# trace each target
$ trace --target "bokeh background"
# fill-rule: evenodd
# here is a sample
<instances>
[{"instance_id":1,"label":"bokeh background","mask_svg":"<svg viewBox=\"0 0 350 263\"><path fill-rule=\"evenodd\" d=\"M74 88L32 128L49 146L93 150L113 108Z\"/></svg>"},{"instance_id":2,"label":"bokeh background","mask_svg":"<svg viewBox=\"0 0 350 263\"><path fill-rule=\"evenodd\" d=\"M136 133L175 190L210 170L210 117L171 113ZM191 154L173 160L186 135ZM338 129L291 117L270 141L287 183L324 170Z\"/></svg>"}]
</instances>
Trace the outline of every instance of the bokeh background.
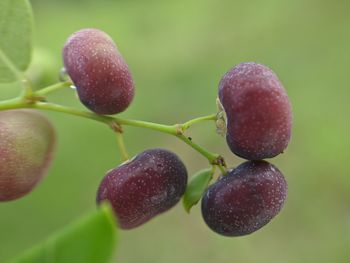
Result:
<instances>
[{"instance_id":1,"label":"bokeh background","mask_svg":"<svg viewBox=\"0 0 350 263\"><path fill-rule=\"evenodd\" d=\"M128 63L135 79L137 90L133 105L121 116L165 123L178 123L194 117L216 112L215 101L218 83L222 75L235 64L246 61L256 61L266 64L277 73L287 89L293 106L294 116L293 136L287 151L271 161L284 173L289 184L289 195L284 209L270 224L254 234L239 238L226 238L215 234L208 229L201 218L199 206L195 207L190 215L186 214L180 204L169 212L134 230L120 232L120 243L113 262L173 263L184 262L286 262L350 262L350 171L349 166L350 132L350 93L349 89L350 53L350 2L345 0L245 1L241 0L111 1L32 0L36 23L35 44L37 50L35 59L44 69L33 65L32 74L41 70L48 73L44 82L54 82L61 65L61 49L67 37L76 30L87 27L97 27L109 33L115 40ZM100 181L106 171L118 165L120 158L114 135L108 128L92 121L62 114L46 112L56 126L58 137L56 157L48 175L38 188L25 198L13 202L0 204L0 262L5 262L18 253L41 241L79 216L95 208L95 192ZM161 147L171 149L182 157L191 174L207 165L206 161L190 148L174 138L159 133L126 126L127 147L132 155L148 148ZM218 136L212 123L204 123L191 130L191 136L199 143L214 151L224 154L229 164L235 166L244 161L230 154L223 138ZM82 108L72 90L66 90L49 96L52 101ZM1 99L17 95L18 86L2 86L0 93Z\"/></svg>"}]
</instances>

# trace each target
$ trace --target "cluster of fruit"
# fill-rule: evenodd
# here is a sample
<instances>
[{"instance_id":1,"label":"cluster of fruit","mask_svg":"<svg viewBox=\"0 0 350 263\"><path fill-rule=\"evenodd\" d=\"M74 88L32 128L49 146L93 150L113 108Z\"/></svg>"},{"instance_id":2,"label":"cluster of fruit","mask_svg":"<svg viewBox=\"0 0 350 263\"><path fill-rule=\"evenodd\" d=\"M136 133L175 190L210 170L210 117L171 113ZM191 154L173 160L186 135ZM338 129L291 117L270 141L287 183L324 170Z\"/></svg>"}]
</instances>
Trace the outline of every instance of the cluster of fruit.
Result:
<instances>
[{"instance_id":1,"label":"cluster of fruit","mask_svg":"<svg viewBox=\"0 0 350 263\"><path fill-rule=\"evenodd\" d=\"M222 79L219 85L219 103L221 111L217 119L225 124L221 128L233 153L250 161L248 161L222 175L217 181L205 189L202 200L202 215L208 226L217 233L229 236L245 235L255 231L270 221L281 209L286 198L287 184L281 172L271 164L261 159L274 157L279 154L286 148L290 138L292 117L289 100L283 87L275 74L268 68L260 64L252 63L242 63L230 70ZM115 212L120 228L127 229L137 227L157 215L170 209L179 201L186 191L188 177L186 167L177 155L165 149L149 149L107 173L100 184L97 194L97 202L109 201ZM80 100L87 108L99 115L117 114L125 110L130 104L134 95L134 83L128 67L111 38L105 33L96 29L84 29L73 34L66 43L63 50L63 58L65 69L75 86ZM0 201L6 201L18 198L31 191L43 176L50 162L54 146L55 136L53 127L45 117L32 110L11 110L0 112Z\"/></svg>"}]
</instances>

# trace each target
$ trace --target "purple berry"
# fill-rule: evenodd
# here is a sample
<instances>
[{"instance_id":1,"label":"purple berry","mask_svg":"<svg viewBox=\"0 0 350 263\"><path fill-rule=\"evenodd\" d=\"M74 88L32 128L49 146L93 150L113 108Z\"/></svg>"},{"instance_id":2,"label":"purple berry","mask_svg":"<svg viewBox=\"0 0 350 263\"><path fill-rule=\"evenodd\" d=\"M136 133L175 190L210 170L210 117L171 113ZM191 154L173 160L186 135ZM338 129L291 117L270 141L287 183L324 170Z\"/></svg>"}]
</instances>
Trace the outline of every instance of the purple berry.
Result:
<instances>
[{"instance_id":1,"label":"purple berry","mask_svg":"<svg viewBox=\"0 0 350 263\"><path fill-rule=\"evenodd\" d=\"M202 200L202 215L207 225L216 233L226 236L240 236L249 234L261 228L277 215L282 208L287 194L287 184L282 174L276 167L269 163L264 161L249 161L242 164L208 188Z\"/></svg>"},{"instance_id":2,"label":"purple berry","mask_svg":"<svg viewBox=\"0 0 350 263\"><path fill-rule=\"evenodd\" d=\"M77 89L78 95L82 103L88 108L98 114L114 114L122 112L128 107L132 100L134 95L134 85L132 77L127 65L112 39L105 33L96 29L83 29L71 35L64 46L63 53L63 59L65 67L68 73Z\"/></svg>"},{"instance_id":3,"label":"purple berry","mask_svg":"<svg viewBox=\"0 0 350 263\"><path fill-rule=\"evenodd\" d=\"M120 227L124 229L128 229L136 227L146 222L157 215L170 209L180 200L185 191L187 183L187 172L186 168L180 159L172 152L162 149L152 149L142 152L130 161L108 172L102 181L98 190L97 197L98 204L104 200L108 200L111 204L117 216Z\"/></svg>"},{"instance_id":4,"label":"purple berry","mask_svg":"<svg viewBox=\"0 0 350 263\"><path fill-rule=\"evenodd\" d=\"M290 140L292 123L292 115L290 103L286 92L278 78L272 70L262 64L252 63L242 63L236 66L224 75L219 85L219 99L225 111L227 119L227 132L226 136L227 142L232 152L239 156L249 160L257 160L274 157L282 152L287 146Z\"/></svg>"},{"instance_id":5,"label":"purple berry","mask_svg":"<svg viewBox=\"0 0 350 263\"><path fill-rule=\"evenodd\" d=\"M55 140L55 133L53 127L46 117L33 110L9 110L0 112L0 201L8 201L19 198L27 194L35 187L45 174L51 161Z\"/></svg>"}]
</instances>

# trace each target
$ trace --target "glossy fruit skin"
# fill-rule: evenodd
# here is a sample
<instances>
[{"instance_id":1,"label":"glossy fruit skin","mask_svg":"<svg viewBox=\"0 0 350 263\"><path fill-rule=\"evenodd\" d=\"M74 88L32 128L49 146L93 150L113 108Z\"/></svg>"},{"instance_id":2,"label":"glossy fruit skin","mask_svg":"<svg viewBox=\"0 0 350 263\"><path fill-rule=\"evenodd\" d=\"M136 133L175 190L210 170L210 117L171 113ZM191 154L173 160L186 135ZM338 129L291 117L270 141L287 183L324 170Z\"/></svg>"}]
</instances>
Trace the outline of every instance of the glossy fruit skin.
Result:
<instances>
[{"instance_id":1,"label":"glossy fruit skin","mask_svg":"<svg viewBox=\"0 0 350 263\"><path fill-rule=\"evenodd\" d=\"M97 197L98 204L104 200L108 200L114 209L118 220L119 226L123 229L129 229L134 228L146 222L157 215L166 211L173 207L181 198L185 191L187 183L187 171L185 166L178 156L171 152L163 149L150 149L141 153L129 162L122 165L108 172L102 181L98 190Z\"/></svg>"},{"instance_id":2,"label":"glossy fruit skin","mask_svg":"<svg viewBox=\"0 0 350 263\"><path fill-rule=\"evenodd\" d=\"M225 111L227 119L227 132L226 136L227 142L232 152L241 157L250 160L258 160L273 157L281 153L287 146L291 137L292 117L291 106L286 92L278 78L272 70L265 66L257 63L250 62L237 65L224 75L219 84L219 99Z\"/></svg>"},{"instance_id":3,"label":"glossy fruit skin","mask_svg":"<svg viewBox=\"0 0 350 263\"><path fill-rule=\"evenodd\" d=\"M63 60L67 72L77 89L78 95L82 103L89 109L98 114L115 114L124 111L130 104L134 96L134 83L131 74L127 65L112 39L105 33L97 29L83 29L71 35L67 41L63 49Z\"/></svg>"},{"instance_id":4,"label":"glossy fruit skin","mask_svg":"<svg viewBox=\"0 0 350 263\"><path fill-rule=\"evenodd\" d=\"M231 171L224 177L209 187L202 199L202 215L207 225L216 233L226 236L241 236L249 234L261 228L277 215L282 208L287 194L287 184L282 174L276 167L269 163L264 161L247 161Z\"/></svg>"},{"instance_id":5,"label":"glossy fruit skin","mask_svg":"<svg viewBox=\"0 0 350 263\"><path fill-rule=\"evenodd\" d=\"M10 201L21 197L29 193L38 183L46 173L52 158L55 142L55 132L53 127L46 117L34 110L9 110L0 112L0 201Z\"/></svg>"}]
</instances>

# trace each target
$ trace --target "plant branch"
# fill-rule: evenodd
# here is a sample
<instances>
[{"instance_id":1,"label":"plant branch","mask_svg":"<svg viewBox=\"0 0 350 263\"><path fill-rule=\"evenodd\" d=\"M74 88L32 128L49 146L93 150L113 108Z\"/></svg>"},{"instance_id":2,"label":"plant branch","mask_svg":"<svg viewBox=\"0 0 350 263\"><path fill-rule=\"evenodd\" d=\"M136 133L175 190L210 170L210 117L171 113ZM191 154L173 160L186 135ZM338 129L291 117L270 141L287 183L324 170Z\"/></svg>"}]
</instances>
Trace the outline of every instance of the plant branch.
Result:
<instances>
[{"instance_id":1,"label":"plant branch","mask_svg":"<svg viewBox=\"0 0 350 263\"><path fill-rule=\"evenodd\" d=\"M28 106L28 102L23 98L19 97L11 99L7 100L5 100L0 102L0 110L8 110L22 108L26 108Z\"/></svg>"},{"instance_id":2,"label":"plant branch","mask_svg":"<svg viewBox=\"0 0 350 263\"><path fill-rule=\"evenodd\" d=\"M223 158L219 155L211 152L199 145L193 142L191 138L187 137L182 133L192 125L199 122L209 120L214 120L217 116L214 114L197 118L186 122L183 124L167 125L144 121L138 120L127 119L109 116L99 115L89 111L82 110L47 102L43 102L43 96L51 92L67 87L72 84L69 82L63 82L48 87L33 93L33 96L29 97L20 97L0 102L0 110L6 110L24 108L32 108L52 111L64 113L94 120L108 125L115 131L117 132L117 141L122 155L124 159L128 159L128 157L123 140L121 132L121 125L125 125L150 129L175 136L184 142L205 157L211 165L217 165L224 175L226 172L225 163Z\"/></svg>"},{"instance_id":3,"label":"plant branch","mask_svg":"<svg viewBox=\"0 0 350 263\"><path fill-rule=\"evenodd\" d=\"M92 112L86 111L81 110L70 107L60 105L52 103L42 102L37 102L31 105L27 105L27 108L33 108L46 110L64 113L77 116L86 118L101 122L106 124L111 125L114 119L113 117L105 116L96 114Z\"/></svg>"},{"instance_id":4,"label":"plant branch","mask_svg":"<svg viewBox=\"0 0 350 263\"><path fill-rule=\"evenodd\" d=\"M206 158L207 158L210 163L211 164L216 165L217 163L218 158L220 158L220 155L212 153L205 149L199 145L193 142L191 138L184 136L186 135L177 135L178 138L190 146L205 157Z\"/></svg>"}]
</instances>

